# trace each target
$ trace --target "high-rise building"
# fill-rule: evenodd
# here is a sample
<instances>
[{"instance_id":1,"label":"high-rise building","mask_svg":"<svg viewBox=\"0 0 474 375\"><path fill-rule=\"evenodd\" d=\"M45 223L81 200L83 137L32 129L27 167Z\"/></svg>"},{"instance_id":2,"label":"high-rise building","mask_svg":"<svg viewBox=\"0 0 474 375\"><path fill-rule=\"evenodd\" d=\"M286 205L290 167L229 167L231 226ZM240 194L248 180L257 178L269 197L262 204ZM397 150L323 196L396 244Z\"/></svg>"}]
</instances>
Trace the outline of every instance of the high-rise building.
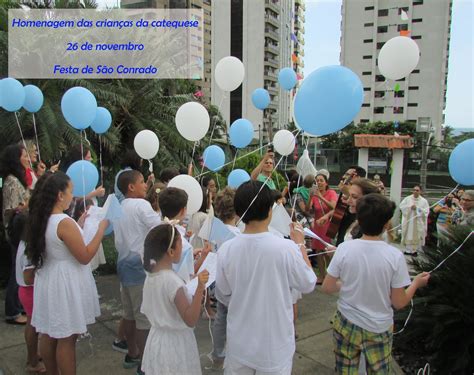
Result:
<instances>
[{"instance_id":1,"label":"high-rise building","mask_svg":"<svg viewBox=\"0 0 474 375\"><path fill-rule=\"evenodd\" d=\"M358 123L382 121L417 122L419 118L430 118L436 139L440 140L445 108L452 5L452 0L432 1L424 0L343 0L342 7L341 64L353 70L362 80L365 95L363 107L353 122ZM418 65L408 77L397 81L386 80L377 68L377 58L381 48L389 39L400 35L409 36L418 44L420 51L420 59Z\"/></svg>"},{"instance_id":2,"label":"high-rise building","mask_svg":"<svg viewBox=\"0 0 474 375\"><path fill-rule=\"evenodd\" d=\"M273 130L285 127L291 120L291 93L282 89L278 84L278 75L280 68L291 67L302 75L302 50L303 44L304 0L273 0L220 0L212 2L212 54L213 68L221 58L231 55L241 59L245 67L245 78L242 86L229 94L222 91L215 82L212 82L212 102L220 107L224 117L229 124L241 117L250 120L254 125L257 134L254 138L271 138ZM263 112L252 105L251 96L254 90L262 87L268 90L271 100L269 107Z\"/></svg>"}]
</instances>

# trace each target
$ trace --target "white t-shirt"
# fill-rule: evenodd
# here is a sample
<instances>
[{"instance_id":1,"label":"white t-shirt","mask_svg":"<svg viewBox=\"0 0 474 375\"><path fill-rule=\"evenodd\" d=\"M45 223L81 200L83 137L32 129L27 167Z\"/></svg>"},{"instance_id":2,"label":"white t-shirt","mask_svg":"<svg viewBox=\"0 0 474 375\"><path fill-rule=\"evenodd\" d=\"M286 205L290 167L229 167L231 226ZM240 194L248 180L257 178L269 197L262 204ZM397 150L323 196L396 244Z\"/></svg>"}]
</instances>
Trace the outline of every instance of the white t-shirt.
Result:
<instances>
[{"instance_id":1,"label":"white t-shirt","mask_svg":"<svg viewBox=\"0 0 474 375\"><path fill-rule=\"evenodd\" d=\"M27 258L25 251L26 245L24 241L20 241L19 244L17 251L16 262L16 280L18 285L24 287L29 286L25 283L23 273L26 269L31 269L35 268L30 262Z\"/></svg>"},{"instance_id":2,"label":"white t-shirt","mask_svg":"<svg viewBox=\"0 0 474 375\"><path fill-rule=\"evenodd\" d=\"M149 231L153 228L161 224L161 216L152 208L150 203L144 199L136 198L126 198L121 202L122 210L122 216L114 222L114 227L115 245L118 252L118 261L124 259L132 252L138 253L143 260L144 242Z\"/></svg>"},{"instance_id":3,"label":"white t-shirt","mask_svg":"<svg viewBox=\"0 0 474 375\"><path fill-rule=\"evenodd\" d=\"M387 331L393 323L393 310L391 304L391 288L402 288L411 284L405 259L401 251L383 241L376 241L357 239L340 244L327 270L331 276L341 279L342 283L338 301L338 309L342 315L354 324L368 331L378 333Z\"/></svg>"},{"instance_id":4,"label":"white t-shirt","mask_svg":"<svg viewBox=\"0 0 474 375\"><path fill-rule=\"evenodd\" d=\"M296 244L292 241L279 238L268 231L257 234L241 234L223 244L217 253L216 293L218 299L228 307L227 326L227 357L241 364L256 370L266 372L277 372L291 364L295 349L291 287L306 294L313 291L317 279L313 271L305 262Z\"/></svg>"}]
</instances>

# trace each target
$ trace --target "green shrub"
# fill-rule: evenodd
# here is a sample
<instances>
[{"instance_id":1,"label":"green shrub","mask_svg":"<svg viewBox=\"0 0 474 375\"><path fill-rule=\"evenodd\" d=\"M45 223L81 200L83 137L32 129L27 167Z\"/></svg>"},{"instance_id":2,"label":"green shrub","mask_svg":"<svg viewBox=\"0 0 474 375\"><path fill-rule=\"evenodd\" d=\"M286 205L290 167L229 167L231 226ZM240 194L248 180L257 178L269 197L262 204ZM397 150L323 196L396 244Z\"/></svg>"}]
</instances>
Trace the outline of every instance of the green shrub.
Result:
<instances>
[{"instance_id":1,"label":"green shrub","mask_svg":"<svg viewBox=\"0 0 474 375\"><path fill-rule=\"evenodd\" d=\"M407 326L401 334L395 336L394 347L400 351L410 353L418 352L428 357L432 369L441 374L462 374L473 373L474 367L474 236L471 236L459 251L432 273L427 287L418 290L413 302L414 306L413 313ZM451 228L446 238L441 238L438 248L427 249L424 256L416 259L411 263L416 273L433 270L436 266L453 252L466 238L473 229L459 226ZM409 308L396 313L395 318L398 327L405 321Z\"/></svg>"}]
</instances>

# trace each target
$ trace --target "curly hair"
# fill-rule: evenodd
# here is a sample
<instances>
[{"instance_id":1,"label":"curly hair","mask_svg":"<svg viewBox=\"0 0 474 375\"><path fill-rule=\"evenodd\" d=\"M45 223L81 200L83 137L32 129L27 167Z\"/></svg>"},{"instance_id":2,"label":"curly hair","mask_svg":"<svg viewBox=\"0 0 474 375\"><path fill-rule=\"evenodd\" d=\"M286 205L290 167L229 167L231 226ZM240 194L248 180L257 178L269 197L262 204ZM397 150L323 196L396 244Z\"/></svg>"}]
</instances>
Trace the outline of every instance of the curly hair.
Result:
<instances>
[{"instance_id":1,"label":"curly hair","mask_svg":"<svg viewBox=\"0 0 474 375\"><path fill-rule=\"evenodd\" d=\"M216 216L225 223L225 222L234 218L236 214L234 206L235 190L229 187L226 187L217 194L215 202L215 210Z\"/></svg>"},{"instance_id":2,"label":"curly hair","mask_svg":"<svg viewBox=\"0 0 474 375\"><path fill-rule=\"evenodd\" d=\"M49 218L57 201L59 192L64 192L68 186L70 179L67 175L61 172L51 173L47 171L38 181L29 203L29 214L26 225L26 254L36 268L40 268L43 265L46 254L46 238L45 236Z\"/></svg>"},{"instance_id":3,"label":"curly hair","mask_svg":"<svg viewBox=\"0 0 474 375\"><path fill-rule=\"evenodd\" d=\"M169 224L160 224L150 230L145 239L144 244L144 253L143 266L148 272L152 272L153 262L157 262L163 258L164 254L168 251L170 242L173 235L174 235L172 244L170 248L174 248L180 234L176 228Z\"/></svg>"},{"instance_id":4,"label":"curly hair","mask_svg":"<svg viewBox=\"0 0 474 375\"><path fill-rule=\"evenodd\" d=\"M0 163L0 175L4 180L10 175L12 175L18 179L25 188L27 187L26 176L26 172L24 168L21 163L21 157L23 150L27 151L26 150L23 145L17 144L13 144L6 147L3 152Z\"/></svg>"}]
</instances>

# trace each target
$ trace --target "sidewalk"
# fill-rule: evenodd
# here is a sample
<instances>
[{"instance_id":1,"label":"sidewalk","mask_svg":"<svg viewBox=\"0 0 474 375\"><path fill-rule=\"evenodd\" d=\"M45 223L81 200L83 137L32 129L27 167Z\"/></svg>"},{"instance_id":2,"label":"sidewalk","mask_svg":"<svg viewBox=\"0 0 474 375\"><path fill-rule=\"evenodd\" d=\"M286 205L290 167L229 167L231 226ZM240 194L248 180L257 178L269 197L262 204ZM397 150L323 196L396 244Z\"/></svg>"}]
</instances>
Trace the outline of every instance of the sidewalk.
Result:
<instances>
[{"instance_id":1,"label":"sidewalk","mask_svg":"<svg viewBox=\"0 0 474 375\"><path fill-rule=\"evenodd\" d=\"M293 364L293 374L297 375L316 374L334 374L334 356L332 350L332 333L329 321L335 311L336 297L324 295L317 290L301 299L299 303L299 317L297 323L297 332L299 336ZM118 321L121 315L119 287L117 277L112 275L96 277L101 304L101 315L96 324L90 326L90 337L81 339L77 345L77 358L78 374L100 374L135 375L134 370L126 370L122 368L123 354L113 351L111 345L114 339ZM0 291L1 308L0 323L0 374L14 375L25 374L26 348L23 335L23 327L9 325L4 322L3 307L4 291ZM210 363L206 356L211 350L212 346L208 322L201 319L195 331L199 349L203 374L218 374L222 372L206 370ZM397 374L402 374L397 365Z\"/></svg>"}]
</instances>

